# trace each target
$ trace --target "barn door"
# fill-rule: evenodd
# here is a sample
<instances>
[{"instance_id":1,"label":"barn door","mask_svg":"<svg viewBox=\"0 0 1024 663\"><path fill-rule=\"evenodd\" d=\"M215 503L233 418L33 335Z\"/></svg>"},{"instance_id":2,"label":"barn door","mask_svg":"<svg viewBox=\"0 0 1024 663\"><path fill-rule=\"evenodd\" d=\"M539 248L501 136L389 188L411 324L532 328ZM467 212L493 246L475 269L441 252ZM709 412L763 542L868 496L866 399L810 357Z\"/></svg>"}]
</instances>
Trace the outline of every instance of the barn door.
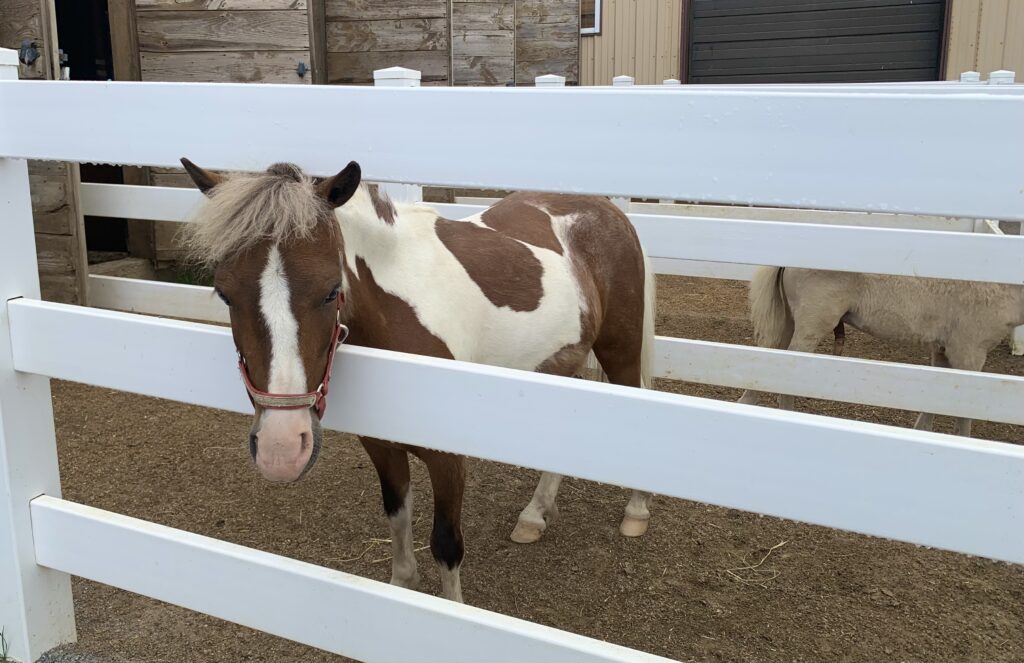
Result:
<instances>
[{"instance_id":1,"label":"barn door","mask_svg":"<svg viewBox=\"0 0 1024 663\"><path fill-rule=\"evenodd\" d=\"M940 80L943 76L940 67L944 35L946 0L728 0L692 0L690 7L688 81L694 83L875 82Z\"/></svg>"},{"instance_id":2,"label":"barn door","mask_svg":"<svg viewBox=\"0 0 1024 663\"><path fill-rule=\"evenodd\" d=\"M29 161L29 169L41 287L43 298L53 301L84 304L86 300L87 264L83 223L78 200L79 169L76 163ZM30 80L58 79L60 70L54 13L53 0L4 0L0 5L0 47L21 49L20 78Z\"/></svg>"}]
</instances>

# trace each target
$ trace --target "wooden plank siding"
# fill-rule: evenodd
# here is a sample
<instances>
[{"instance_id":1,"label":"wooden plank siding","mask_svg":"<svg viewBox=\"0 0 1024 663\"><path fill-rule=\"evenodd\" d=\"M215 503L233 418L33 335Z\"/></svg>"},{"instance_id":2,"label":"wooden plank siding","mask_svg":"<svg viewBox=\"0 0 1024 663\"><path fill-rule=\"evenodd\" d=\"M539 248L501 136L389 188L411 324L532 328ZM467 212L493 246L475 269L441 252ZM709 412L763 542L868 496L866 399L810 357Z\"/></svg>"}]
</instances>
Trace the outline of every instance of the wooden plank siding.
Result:
<instances>
[{"instance_id":1,"label":"wooden plank siding","mask_svg":"<svg viewBox=\"0 0 1024 663\"><path fill-rule=\"evenodd\" d=\"M579 0L515 0L515 85L532 85L536 76L554 73L565 76L567 85L579 84L580 5Z\"/></svg>"},{"instance_id":2,"label":"wooden plank siding","mask_svg":"<svg viewBox=\"0 0 1024 663\"><path fill-rule=\"evenodd\" d=\"M505 86L515 82L516 31L515 15L516 3L512 0L505 0L494 2L469 2L453 0L451 25L452 35L452 85L492 85Z\"/></svg>"},{"instance_id":3,"label":"wooden plank siding","mask_svg":"<svg viewBox=\"0 0 1024 663\"><path fill-rule=\"evenodd\" d=\"M447 0L389 0L385 2L368 2L364 0L326 0L327 46L327 82L335 84L373 84L373 70L394 66L401 66L421 70L423 83L449 83L450 76L449 4Z\"/></svg>"},{"instance_id":4,"label":"wooden plank siding","mask_svg":"<svg viewBox=\"0 0 1024 663\"><path fill-rule=\"evenodd\" d=\"M658 84L667 78L679 78L680 37L685 0L602 0L601 34L595 35L583 35L581 39L580 85L610 85L613 77L619 75L632 75L638 84Z\"/></svg>"},{"instance_id":5,"label":"wooden plank siding","mask_svg":"<svg viewBox=\"0 0 1024 663\"><path fill-rule=\"evenodd\" d=\"M1024 79L1024 3L1020 0L953 0L950 19L950 29L945 74L945 79L956 80L963 71L978 71L985 75L994 70L1004 69L1017 72L1017 81Z\"/></svg>"},{"instance_id":6,"label":"wooden plank siding","mask_svg":"<svg viewBox=\"0 0 1024 663\"><path fill-rule=\"evenodd\" d=\"M320 0L134 0L135 17L140 79L146 81L312 84L320 77L326 78L324 58L317 59L310 46L317 43L323 51L326 38L323 17L325 4ZM159 265L180 259L181 253L175 239L180 228L175 223L155 222L148 233L133 227L133 235L142 236L141 240L131 237L133 254L151 258ZM160 186L193 186L182 171L153 168L146 175L149 184ZM305 75L299 76L297 67L301 61L307 68ZM142 242L151 242L151 249L137 246Z\"/></svg>"},{"instance_id":7,"label":"wooden plank siding","mask_svg":"<svg viewBox=\"0 0 1024 663\"><path fill-rule=\"evenodd\" d=\"M691 6L688 81L696 83L847 82L922 80L938 80L945 20L945 0L813 0L778 2L767 0L693 0Z\"/></svg>"},{"instance_id":8,"label":"wooden plank siding","mask_svg":"<svg viewBox=\"0 0 1024 663\"><path fill-rule=\"evenodd\" d=\"M28 165L36 246L41 292L44 299L65 303L86 304L87 265L84 224L78 201L79 168L77 164L59 162L29 161ZM18 49L25 39L35 43L40 57L30 65L19 63L19 77L25 80L45 80L58 78L56 25L52 0L6 0L0 3L0 47Z\"/></svg>"}]
</instances>

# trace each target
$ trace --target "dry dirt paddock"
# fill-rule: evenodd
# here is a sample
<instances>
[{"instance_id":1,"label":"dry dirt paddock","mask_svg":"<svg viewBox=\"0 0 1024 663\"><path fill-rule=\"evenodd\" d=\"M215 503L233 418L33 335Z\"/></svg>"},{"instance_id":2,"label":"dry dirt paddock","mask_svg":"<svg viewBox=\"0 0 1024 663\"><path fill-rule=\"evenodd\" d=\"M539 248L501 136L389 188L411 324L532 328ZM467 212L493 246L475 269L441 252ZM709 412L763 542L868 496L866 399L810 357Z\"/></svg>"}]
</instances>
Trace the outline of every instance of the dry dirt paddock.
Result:
<instances>
[{"instance_id":1,"label":"dry dirt paddock","mask_svg":"<svg viewBox=\"0 0 1024 663\"><path fill-rule=\"evenodd\" d=\"M1024 568L664 497L655 499L650 531L644 539L626 540L616 533L627 492L619 488L568 479L560 495L561 517L539 544L521 548L507 539L517 515L534 488L537 472L471 459L465 513L467 560L462 574L465 597L470 604L682 660L711 661L880 661L1024 661ZM64 492L68 499L384 581L389 577L387 530L373 468L351 435L329 434L317 469L299 485L276 488L257 477L246 452L247 417L73 384L55 382L53 390ZM76 579L74 587L80 642L62 656L146 663L326 662L338 657L111 588ZM750 344L744 283L664 277L660 282L658 329L660 334ZM802 410L905 426L912 424L913 413L805 400L797 400ZM851 330L846 355L920 363L927 359L923 349L884 346ZM429 531L429 484L418 462L413 473L419 508L414 529L419 548L427 545ZM662 382L661 389L731 400L740 396L737 390ZM1024 428L979 422L977 436L1024 443ZM1024 360L1011 357L1005 344L993 353L987 370L1021 374ZM427 591L436 591L437 581L428 549L417 552ZM940 419L940 430L950 431L949 420Z\"/></svg>"}]
</instances>

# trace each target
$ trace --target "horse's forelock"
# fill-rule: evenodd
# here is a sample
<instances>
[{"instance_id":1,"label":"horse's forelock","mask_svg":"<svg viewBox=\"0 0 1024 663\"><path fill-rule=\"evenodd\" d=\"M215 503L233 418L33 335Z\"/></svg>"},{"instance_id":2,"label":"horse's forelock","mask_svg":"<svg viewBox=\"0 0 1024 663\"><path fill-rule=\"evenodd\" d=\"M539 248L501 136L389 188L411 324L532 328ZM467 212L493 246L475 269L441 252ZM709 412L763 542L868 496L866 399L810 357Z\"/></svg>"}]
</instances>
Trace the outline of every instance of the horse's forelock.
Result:
<instances>
[{"instance_id":1,"label":"horse's forelock","mask_svg":"<svg viewBox=\"0 0 1024 663\"><path fill-rule=\"evenodd\" d=\"M262 241L280 243L288 240L308 238L319 224L332 221L333 217L322 198L316 192L313 180L293 164L281 163L272 165L264 174L232 174L211 190L210 195L194 212L190 223L186 225L183 243L191 261L210 267Z\"/></svg>"}]
</instances>

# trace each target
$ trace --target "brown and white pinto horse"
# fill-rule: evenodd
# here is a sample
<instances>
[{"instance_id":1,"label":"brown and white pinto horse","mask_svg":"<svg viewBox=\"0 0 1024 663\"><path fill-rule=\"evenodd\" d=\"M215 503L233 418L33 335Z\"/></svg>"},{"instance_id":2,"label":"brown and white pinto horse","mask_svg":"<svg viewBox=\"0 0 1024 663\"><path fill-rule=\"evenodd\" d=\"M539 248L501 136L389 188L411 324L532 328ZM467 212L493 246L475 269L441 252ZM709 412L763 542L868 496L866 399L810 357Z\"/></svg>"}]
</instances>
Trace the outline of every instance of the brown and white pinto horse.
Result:
<instances>
[{"instance_id":1,"label":"brown and white pinto horse","mask_svg":"<svg viewBox=\"0 0 1024 663\"><path fill-rule=\"evenodd\" d=\"M636 234L627 217L605 198L518 192L480 214L461 221L446 220L426 205L396 205L373 185L360 184L360 168L354 161L332 178L317 181L290 164L275 164L262 174L217 175L181 160L206 200L197 210L185 240L194 258L213 268L216 290L230 308L232 331L255 410L249 448L260 472L271 481L297 481L315 462L321 442L322 393L343 322L351 344L573 377L593 350L610 382L637 387L650 385L654 283ZM463 457L365 437L361 440L379 475L384 505L392 529L392 584L415 588L418 578L411 531L412 513L408 452L425 461L433 487L434 515L430 549L440 566L443 596L462 601L458 570L464 554L461 520L465 470ZM511 538L522 543L537 541L555 512L555 499L561 476L544 473L531 502L523 511ZM621 526L623 535L638 536L646 531L648 494L634 491Z\"/></svg>"}]
</instances>

